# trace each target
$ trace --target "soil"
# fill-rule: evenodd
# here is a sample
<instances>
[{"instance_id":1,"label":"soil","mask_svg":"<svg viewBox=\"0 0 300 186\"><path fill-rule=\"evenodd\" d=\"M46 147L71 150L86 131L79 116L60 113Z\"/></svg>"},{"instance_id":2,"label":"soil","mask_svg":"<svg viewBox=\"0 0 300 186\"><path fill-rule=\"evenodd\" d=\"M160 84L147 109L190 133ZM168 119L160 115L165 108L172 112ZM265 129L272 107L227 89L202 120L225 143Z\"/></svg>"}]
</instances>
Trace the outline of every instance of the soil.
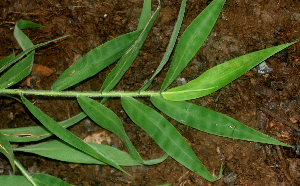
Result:
<instances>
[{"instance_id":1,"label":"soil","mask_svg":"<svg viewBox=\"0 0 300 186\"><path fill-rule=\"evenodd\" d=\"M184 186L193 185L210 185L214 186L239 185L272 185L277 186L300 185L300 137L299 128L300 82L300 44L297 43L287 49L275 55L220 90L210 95L191 102L225 114L255 129L293 146L293 148L286 148L263 144L224 138L207 134L182 125L169 118L170 121L187 140L198 157L212 174L218 175L220 165L224 160L224 175L221 180L210 183L187 169L169 157L162 163L152 166L123 167L133 176L128 176L109 166L72 164L23 153L15 153L16 157L31 174L38 172L49 174L76 185L150 185L167 184ZM44 28L23 30L35 44L53 39L65 35L71 35L65 39L38 49L35 56L35 63L53 70L53 74L30 74L29 84L26 80L12 87L45 90L50 90L52 84L64 70L92 49L111 39L136 29L144 0L105 0L101 1L83 0L39 0L29 1L5 0L0 2L0 25L1 49L0 60L14 51L20 54L21 50L13 36L14 23L20 19L29 20L45 26ZM289 42L299 41L300 2L296 0L228 0L212 32L195 57L172 86L176 86L184 81L190 81L215 65L253 51ZM138 90L157 68L163 56L179 11L181 0L162 0L162 9L137 58L115 89L125 91ZM144 159L151 159L159 157L164 153L147 134L137 127L123 111L118 98L107 101L105 105L117 114L123 123L126 131L135 146ZM31 102L56 121L68 119L81 111L75 99L71 98L46 97L28 96ZM0 128L7 128L39 125L38 121L18 102L12 99L0 97ZM100 73L68 90L87 91L98 91L106 76L113 67L112 65ZM188 0L181 33L189 24L211 1L205 0ZM87 118L69 129L81 139L104 130ZM150 90L159 90L170 64L168 64L151 85ZM12 170L6 158L0 154L0 174L11 174ZM125 151L124 143L112 133L106 132L111 141L110 145ZM140 98L141 102L151 105L148 98ZM157 6L157 2L153 1L153 11ZM287 126L290 122L295 127Z\"/></svg>"}]
</instances>

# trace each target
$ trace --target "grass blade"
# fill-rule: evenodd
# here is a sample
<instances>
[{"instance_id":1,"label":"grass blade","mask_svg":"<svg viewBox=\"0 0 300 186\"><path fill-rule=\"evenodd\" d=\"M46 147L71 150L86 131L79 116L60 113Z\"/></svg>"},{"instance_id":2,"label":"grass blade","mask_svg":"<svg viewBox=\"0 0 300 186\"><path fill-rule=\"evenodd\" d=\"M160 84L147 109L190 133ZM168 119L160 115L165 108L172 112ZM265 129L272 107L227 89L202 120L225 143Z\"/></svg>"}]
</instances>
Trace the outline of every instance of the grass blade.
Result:
<instances>
[{"instance_id":1,"label":"grass blade","mask_svg":"<svg viewBox=\"0 0 300 186\"><path fill-rule=\"evenodd\" d=\"M32 178L35 182L37 186L73 186L62 180L50 175L39 173L37 173L33 175Z\"/></svg>"},{"instance_id":2,"label":"grass blade","mask_svg":"<svg viewBox=\"0 0 300 186\"><path fill-rule=\"evenodd\" d=\"M114 133L123 140L126 146L129 153L133 159L140 163L149 165L149 163L153 164L154 163L159 163L164 160L164 158L160 159L157 162L156 160L144 161L139 154L131 142L127 135L119 118L116 114L106 107L94 100L87 97L78 97L78 102L81 107L86 114L96 123L102 127Z\"/></svg>"},{"instance_id":3,"label":"grass blade","mask_svg":"<svg viewBox=\"0 0 300 186\"><path fill-rule=\"evenodd\" d=\"M37 48L48 44L55 41L62 39L66 37L67 37L69 36L65 36L49 41L35 45L25 50L19 54L15 57L11 59L2 66L0 64L0 73L2 72L10 66L21 59L26 55L33 51L33 50Z\"/></svg>"},{"instance_id":4,"label":"grass blade","mask_svg":"<svg viewBox=\"0 0 300 186\"><path fill-rule=\"evenodd\" d=\"M156 76L163 68L168 61L171 54L175 45L175 43L177 39L179 31L181 27L182 22L184 15L186 4L186 0L183 0L181 4L181 5L178 17L171 36L170 41L167 48L163 58L161 62L155 72L149 80L140 88L139 92L144 91L149 87L153 80Z\"/></svg>"},{"instance_id":5,"label":"grass blade","mask_svg":"<svg viewBox=\"0 0 300 186\"><path fill-rule=\"evenodd\" d=\"M15 173L15 169L14 156L13 151L11 145L4 135L3 136L0 132L0 153L4 154L8 159L12 167L13 171L13 173Z\"/></svg>"},{"instance_id":6,"label":"grass blade","mask_svg":"<svg viewBox=\"0 0 300 186\"><path fill-rule=\"evenodd\" d=\"M190 147L181 135L175 128L171 123L153 109L145 105L130 97L123 97L121 101L124 109L134 123L136 124L146 132L165 152L177 161L192 171L209 181L214 181L219 180L222 174L222 171L217 179L212 176L207 170L194 153Z\"/></svg>"},{"instance_id":7,"label":"grass blade","mask_svg":"<svg viewBox=\"0 0 300 186\"><path fill-rule=\"evenodd\" d=\"M95 149L70 132L59 125L53 120L48 116L45 114L31 103L22 95L21 97L23 102L25 105L29 110L46 128L58 137L69 144L88 154L93 157L98 159L114 167L127 174L122 168L118 165L109 157L103 153Z\"/></svg>"},{"instance_id":8,"label":"grass blade","mask_svg":"<svg viewBox=\"0 0 300 186\"><path fill-rule=\"evenodd\" d=\"M153 14L140 35L134 43L126 52L118 62L111 72L109 74L105 80L101 88L100 92L107 92L113 89L115 86L120 80L131 65L137 56L149 32L161 8L161 5L159 4L154 14Z\"/></svg>"},{"instance_id":9,"label":"grass blade","mask_svg":"<svg viewBox=\"0 0 300 186\"><path fill-rule=\"evenodd\" d=\"M236 79L243 74L252 68L276 53L286 48L295 43L294 41L293 43L289 43L261 50L248 54L241 56L221 64L214 67L208 70L197 78L189 82L185 85L176 87L162 93L165 99L176 101L180 101L194 99L205 96L221 88Z\"/></svg>"},{"instance_id":10,"label":"grass blade","mask_svg":"<svg viewBox=\"0 0 300 186\"><path fill-rule=\"evenodd\" d=\"M149 21L150 21L151 17L151 0L144 0L143 6L140 18L139 17L139 21L137 29L138 30L145 28Z\"/></svg>"},{"instance_id":11,"label":"grass blade","mask_svg":"<svg viewBox=\"0 0 300 186\"><path fill-rule=\"evenodd\" d=\"M4 89L9 87L17 83L30 74L31 70L32 70L34 55L34 51L33 51L30 53L23 59L6 72L0 79L0 89Z\"/></svg>"},{"instance_id":12,"label":"grass blade","mask_svg":"<svg viewBox=\"0 0 300 186\"><path fill-rule=\"evenodd\" d=\"M1 175L0 177L0 181L1 185L6 186L32 186L32 185L27 179L25 176L17 175Z\"/></svg>"},{"instance_id":13,"label":"grass blade","mask_svg":"<svg viewBox=\"0 0 300 186\"><path fill-rule=\"evenodd\" d=\"M227 116L222 114L200 106L184 101L177 102L173 101L169 101L161 97L151 97L151 101L155 107L167 115L179 122L183 124L207 133L224 137L231 138L237 139L250 141L284 146L290 147L290 146L279 141L266 135L247 126Z\"/></svg>"},{"instance_id":14,"label":"grass blade","mask_svg":"<svg viewBox=\"0 0 300 186\"><path fill-rule=\"evenodd\" d=\"M219 15L226 0L215 0L209 4L195 19L186 29L182 35L175 50L174 56L169 70L163 84L161 88L161 92L165 90L177 77L195 55L200 48L211 31Z\"/></svg>"},{"instance_id":15,"label":"grass blade","mask_svg":"<svg viewBox=\"0 0 300 186\"><path fill-rule=\"evenodd\" d=\"M81 151L60 140L53 140L51 141L43 142L33 145L12 149L15 151L19 151L23 152L32 153L45 157L57 160L62 161L73 163L92 164L100 164L107 165L104 162L92 157ZM127 153L110 146L98 144L99 143L92 143L88 142L89 145L101 152L103 152L119 165L122 166L132 166L139 165L141 164L130 157Z\"/></svg>"},{"instance_id":16,"label":"grass blade","mask_svg":"<svg viewBox=\"0 0 300 186\"><path fill-rule=\"evenodd\" d=\"M72 86L94 75L113 63L123 55L136 39L140 35L141 31L136 31L129 33L125 34L111 40L97 47L89 52L76 62L73 65L63 72L61 76L56 80L52 86L52 91L60 91Z\"/></svg>"},{"instance_id":17,"label":"grass blade","mask_svg":"<svg viewBox=\"0 0 300 186\"><path fill-rule=\"evenodd\" d=\"M14 128L4 129L0 130L0 134L1 133L11 142L26 142L39 141L48 137L52 136L52 133L43 126L34 126L30 127L26 127ZM62 121L57 123L64 128L67 128L77 123L86 117L85 113L82 112L77 115L67 120Z\"/></svg>"}]
</instances>

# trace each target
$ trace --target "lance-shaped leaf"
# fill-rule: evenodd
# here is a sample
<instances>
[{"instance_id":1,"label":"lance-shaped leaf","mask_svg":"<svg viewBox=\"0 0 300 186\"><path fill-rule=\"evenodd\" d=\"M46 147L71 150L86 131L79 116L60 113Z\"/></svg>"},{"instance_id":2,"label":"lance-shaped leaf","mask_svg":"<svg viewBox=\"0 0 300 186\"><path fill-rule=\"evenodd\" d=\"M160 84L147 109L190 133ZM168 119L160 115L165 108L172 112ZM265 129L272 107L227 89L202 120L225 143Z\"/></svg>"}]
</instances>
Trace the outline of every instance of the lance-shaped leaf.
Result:
<instances>
[{"instance_id":1,"label":"lance-shaped leaf","mask_svg":"<svg viewBox=\"0 0 300 186\"><path fill-rule=\"evenodd\" d=\"M139 17L139 21L138 25L137 30L144 29L148 23L151 18L151 0L144 0L143 6L140 18Z\"/></svg>"},{"instance_id":2,"label":"lance-shaped leaf","mask_svg":"<svg viewBox=\"0 0 300 186\"><path fill-rule=\"evenodd\" d=\"M32 178L33 180L37 186L73 186L75 185L71 185L64 181L53 176L45 174L39 173L37 173L32 176Z\"/></svg>"},{"instance_id":3,"label":"lance-shaped leaf","mask_svg":"<svg viewBox=\"0 0 300 186\"><path fill-rule=\"evenodd\" d=\"M179 31L181 27L182 22L184 15L186 4L186 0L183 0L181 4L180 10L178 16L177 21L175 25L171 36L170 41L167 48L163 58L161 62L155 72L149 80L140 88L139 92L141 91L145 91L150 85L156 76L163 68L168 61L171 54L175 45L175 43L177 39Z\"/></svg>"},{"instance_id":4,"label":"lance-shaped leaf","mask_svg":"<svg viewBox=\"0 0 300 186\"><path fill-rule=\"evenodd\" d=\"M24 127L14 128L4 129L0 130L0 134L1 133L11 142L25 142L38 141L46 138L52 136L52 133L43 126L33 126L29 127ZM69 119L59 122L57 123L60 125L64 128L67 128L75 124L87 116L86 115L85 113L81 112L81 113Z\"/></svg>"},{"instance_id":5,"label":"lance-shaped leaf","mask_svg":"<svg viewBox=\"0 0 300 186\"><path fill-rule=\"evenodd\" d=\"M15 53L13 52L12 54L0 60L0 69L6 65L12 60L15 58Z\"/></svg>"},{"instance_id":6,"label":"lance-shaped leaf","mask_svg":"<svg viewBox=\"0 0 300 186\"><path fill-rule=\"evenodd\" d=\"M104 162L92 157L85 153L79 150L60 140L51 140L53 141L42 142L35 145L31 145L23 147L12 149L15 151L20 151L24 152L33 153L45 157L61 161L69 162L73 163L92 164L100 164L107 165ZM101 152L103 152L113 160L120 166L128 166L141 165L126 153L113 147L96 143L92 143L88 142L89 145Z\"/></svg>"},{"instance_id":7,"label":"lance-shaped leaf","mask_svg":"<svg viewBox=\"0 0 300 186\"><path fill-rule=\"evenodd\" d=\"M76 62L73 65L63 72L61 76L56 80L52 86L52 90L56 91L60 91L72 86L94 75L113 63L123 55L132 44L142 31L140 30L122 35L107 42L97 47L89 52Z\"/></svg>"},{"instance_id":8,"label":"lance-shaped leaf","mask_svg":"<svg viewBox=\"0 0 300 186\"><path fill-rule=\"evenodd\" d=\"M194 99L205 96L216 91L236 79L243 74L252 68L276 53L295 43L294 41L293 43L289 43L261 50L248 54L244 55L223 63L212 68L208 70L201 75L197 78L193 80L182 86L179 86L162 93L165 99L174 101L178 101Z\"/></svg>"},{"instance_id":9,"label":"lance-shaped leaf","mask_svg":"<svg viewBox=\"0 0 300 186\"><path fill-rule=\"evenodd\" d=\"M0 132L0 153L4 154L8 159L12 167L13 171L13 173L15 173L15 169L14 156L13 151L11 145L4 135L3 136Z\"/></svg>"},{"instance_id":10,"label":"lance-shaped leaf","mask_svg":"<svg viewBox=\"0 0 300 186\"><path fill-rule=\"evenodd\" d=\"M76 148L88 154L93 157L98 159L114 167L127 174L127 173L109 157L105 154L95 149L87 143L86 143L82 140L58 124L48 116L45 114L31 103L22 95L21 97L23 102L28 109L47 129L59 138Z\"/></svg>"},{"instance_id":11,"label":"lance-shaped leaf","mask_svg":"<svg viewBox=\"0 0 300 186\"><path fill-rule=\"evenodd\" d=\"M136 124L146 132L164 151L177 161L192 171L209 181L215 181L221 178L222 174L222 171L217 179L212 176L197 157L192 150L185 140L172 124L166 119L153 109L145 105L130 97L123 97L121 101L123 107L126 112L134 123Z\"/></svg>"},{"instance_id":12,"label":"lance-shaped leaf","mask_svg":"<svg viewBox=\"0 0 300 186\"><path fill-rule=\"evenodd\" d=\"M24 20L18 20L15 26L14 32L14 36L20 46L23 50L25 50L33 46L33 44L29 38L21 31L21 29L32 28L36 28L43 27L43 26L30 21Z\"/></svg>"},{"instance_id":13,"label":"lance-shaped leaf","mask_svg":"<svg viewBox=\"0 0 300 186\"><path fill-rule=\"evenodd\" d=\"M1 62L0 69L0 73L2 72L10 66L21 59L26 55L28 54L37 48L45 45L58 40L62 39L66 37L67 37L69 36L65 36L49 41L45 42L35 45L34 45L31 47L30 47L19 54L15 57L10 59L9 61L3 64Z\"/></svg>"},{"instance_id":14,"label":"lance-shaped leaf","mask_svg":"<svg viewBox=\"0 0 300 186\"><path fill-rule=\"evenodd\" d=\"M0 79L0 89L4 89L9 87L17 83L30 74L32 68L34 56L34 51L33 51L26 56L26 57L16 64L3 75Z\"/></svg>"},{"instance_id":15,"label":"lance-shaped leaf","mask_svg":"<svg viewBox=\"0 0 300 186\"><path fill-rule=\"evenodd\" d=\"M144 161L139 154L131 142L127 135L121 122L119 118L116 114L106 107L94 100L87 97L78 97L78 102L81 107L86 114L96 123L102 127L114 133L123 140L127 148L129 153L132 157L134 159L138 162L149 165L159 163L163 161L167 158L167 155L155 160Z\"/></svg>"},{"instance_id":16,"label":"lance-shaped leaf","mask_svg":"<svg viewBox=\"0 0 300 186\"><path fill-rule=\"evenodd\" d=\"M179 122L185 125L192 127L201 131L220 136L225 137L237 139L250 141L291 147L290 146L266 135L247 126L225 115L197 105L184 101L171 101L167 100L162 97L151 97L151 101L154 105L154 106L167 115Z\"/></svg>"},{"instance_id":17,"label":"lance-shaped leaf","mask_svg":"<svg viewBox=\"0 0 300 186\"><path fill-rule=\"evenodd\" d=\"M34 56L34 51L33 51L28 54L28 55L12 68L7 72L0 79L0 88L4 89L17 83L25 77L29 75L32 69L33 62ZM16 24L14 32L14 35L17 41L23 50L23 51L28 49L34 46L30 39L21 31L21 29L37 27L42 27L41 25L34 23L30 21L21 20L16 23Z\"/></svg>"},{"instance_id":18,"label":"lance-shaped leaf","mask_svg":"<svg viewBox=\"0 0 300 186\"><path fill-rule=\"evenodd\" d=\"M195 55L200 48L211 31L219 15L226 0L215 0L209 4L195 19L186 29L182 35L175 50L175 53L169 70L163 84L161 88L161 92L165 90L177 77Z\"/></svg>"},{"instance_id":19,"label":"lance-shaped leaf","mask_svg":"<svg viewBox=\"0 0 300 186\"><path fill-rule=\"evenodd\" d=\"M6 186L32 186L32 183L29 182L25 176L17 175L1 175L0 177L0 181L1 185Z\"/></svg>"},{"instance_id":20,"label":"lance-shaped leaf","mask_svg":"<svg viewBox=\"0 0 300 186\"><path fill-rule=\"evenodd\" d=\"M155 12L151 17L149 21L146 25L139 37L138 37L134 43L126 52L118 62L111 72L109 74L105 80L101 88L100 92L107 92L113 89L115 86L120 80L131 65L137 56L154 22L160 10L161 6L159 3L158 7Z\"/></svg>"}]
</instances>

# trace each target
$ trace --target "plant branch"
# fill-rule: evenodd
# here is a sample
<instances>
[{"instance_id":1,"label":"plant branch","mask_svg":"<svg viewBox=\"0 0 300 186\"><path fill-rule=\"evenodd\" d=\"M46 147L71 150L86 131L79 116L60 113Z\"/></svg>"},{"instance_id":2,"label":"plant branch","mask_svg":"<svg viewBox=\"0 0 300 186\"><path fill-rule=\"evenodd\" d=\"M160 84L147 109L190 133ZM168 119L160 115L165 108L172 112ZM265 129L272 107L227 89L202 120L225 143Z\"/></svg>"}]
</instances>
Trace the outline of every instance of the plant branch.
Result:
<instances>
[{"instance_id":1,"label":"plant branch","mask_svg":"<svg viewBox=\"0 0 300 186\"><path fill-rule=\"evenodd\" d=\"M99 93L101 92L88 92L68 91L59 91L61 92L56 91L32 90L12 89L0 89L0 94L17 94L22 95L20 94L27 95L35 95L50 96L69 97L78 97L82 96L91 97L132 97L151 96L159 96L162 95L158 92L145 91L143 92L118 92L116 91Z\"/></svg>"}]
</instances>

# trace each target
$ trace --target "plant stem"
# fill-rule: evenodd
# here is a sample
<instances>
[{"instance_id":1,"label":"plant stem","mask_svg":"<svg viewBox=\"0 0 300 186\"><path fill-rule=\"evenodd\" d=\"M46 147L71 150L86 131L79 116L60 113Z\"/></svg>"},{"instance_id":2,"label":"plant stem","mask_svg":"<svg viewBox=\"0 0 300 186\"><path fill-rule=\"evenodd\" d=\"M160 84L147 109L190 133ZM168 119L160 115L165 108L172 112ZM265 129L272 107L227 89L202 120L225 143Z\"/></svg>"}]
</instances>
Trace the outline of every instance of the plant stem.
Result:
<instances>
[{"instance_id":1,"label":"plant stem","mask_svg":"<svg viewBox=\"0 0 300 186\"><path fill-rule=\"evenodd\" d=\"M151 96L158 96L162 95L158 92L145 91L143 92L118 92L114 91L110 92L102 92L104 93L96 92L86 92L66 91L59 92L53 91L29 90L15 89L0 89L0 94L14 94L33 95L51 96L68 97L77 97L81 96L94 97L132 97Z\"/></svg>"},{"instance_id":2,"label":"plant stem","mask_svg":"<svg viewBox=\"0 0 300 186\"><path fill-rule=\"evenodd\" d=\"M34 181L33 181L31 176L29 174L17 160L14 160L15 164L20 170L22 173L28 180L29 181L35 186L37 186Z\"/></svg>"}]
</instances>

